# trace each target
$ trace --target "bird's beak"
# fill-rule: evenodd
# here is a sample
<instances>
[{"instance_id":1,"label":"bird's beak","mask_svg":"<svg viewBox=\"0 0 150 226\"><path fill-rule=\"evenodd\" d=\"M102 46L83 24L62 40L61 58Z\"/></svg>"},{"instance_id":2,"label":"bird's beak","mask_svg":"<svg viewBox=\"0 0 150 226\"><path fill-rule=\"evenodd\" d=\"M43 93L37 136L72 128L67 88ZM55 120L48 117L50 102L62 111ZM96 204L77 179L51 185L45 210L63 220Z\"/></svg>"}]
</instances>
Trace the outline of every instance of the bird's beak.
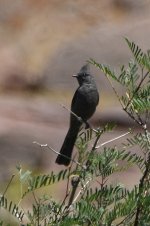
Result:
<instances>
[{"instance_id":1,"label":"bird's beak","mask_svg":"<svg viewBox=\"0 0 150 226\"><path fill-rule=\"evenodd\" d=\"M72 75L72 77L78 77L78 75Z\"/></svg>"}]
</instances>

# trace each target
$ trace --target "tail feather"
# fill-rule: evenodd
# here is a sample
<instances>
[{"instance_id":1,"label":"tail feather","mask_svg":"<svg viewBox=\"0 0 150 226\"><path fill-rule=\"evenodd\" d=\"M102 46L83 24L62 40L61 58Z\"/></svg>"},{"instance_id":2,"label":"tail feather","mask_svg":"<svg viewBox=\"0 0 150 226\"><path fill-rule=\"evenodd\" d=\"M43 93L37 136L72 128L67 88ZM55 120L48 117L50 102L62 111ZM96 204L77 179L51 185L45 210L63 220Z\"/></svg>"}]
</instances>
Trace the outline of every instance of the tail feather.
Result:
<instances>
[{"instance_id":1,"label":"tail feather","mask_svg":"<svg viewBox=\"0 0 150 226\"><path fill-rule=\"evenodd\" d=\"M80 126L77 127L72 130L72 128L69 129L63 144L59 154L56 159L56 163L62 165L68 166L70 164L73 148L79 131Z\"/></svg>"}]
</instances>

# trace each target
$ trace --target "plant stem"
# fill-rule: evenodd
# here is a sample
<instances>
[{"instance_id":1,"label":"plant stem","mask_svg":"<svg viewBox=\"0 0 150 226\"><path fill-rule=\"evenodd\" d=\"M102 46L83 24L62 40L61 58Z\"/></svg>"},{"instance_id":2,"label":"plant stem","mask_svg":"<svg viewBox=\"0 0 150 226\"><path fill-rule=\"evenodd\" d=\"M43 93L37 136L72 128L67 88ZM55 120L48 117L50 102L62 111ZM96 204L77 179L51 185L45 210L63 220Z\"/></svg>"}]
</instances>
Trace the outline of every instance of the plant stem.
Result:
<instances>
[{"instance_id":1,"label":"plant stem","mask_svg":"<svg viewBox=\"0 0 150 226\"><path fill-rule=\"evenodd\" d=\"M146 180L148 175L150 171L150 141L147 128L147 126L145 123L145 127L143 127L145 131L145 136L147 140L147 145L148 151L149 153L148 158L145 164L146 166L145 170L139 184L139 193L137 207L135 218L134 226L138 226L139 224L139 220L142 209L142 204L141 206L140 198L143 194L143 188L145 184L145 180Z\"/></svg>"}]
</instances>

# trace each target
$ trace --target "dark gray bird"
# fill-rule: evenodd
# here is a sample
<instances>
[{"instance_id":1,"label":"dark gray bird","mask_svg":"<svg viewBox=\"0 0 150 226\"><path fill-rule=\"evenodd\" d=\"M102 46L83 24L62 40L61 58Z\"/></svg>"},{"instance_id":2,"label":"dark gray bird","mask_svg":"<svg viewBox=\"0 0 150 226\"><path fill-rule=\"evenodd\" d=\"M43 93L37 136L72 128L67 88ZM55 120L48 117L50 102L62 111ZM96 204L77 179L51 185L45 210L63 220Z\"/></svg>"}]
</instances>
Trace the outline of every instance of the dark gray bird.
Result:
<instances>
[{"instance_id":1,"label":"dark gray bird","mask_svg":"<svg viewBox=\"0 0 150 226\"><path fill-rule=\"evenodd\" d=\"M90 74L89 69L89 64L87 64L83 66L78 74L72 76L77 78L79 85L78 89L76 91L72 100L71 107L71 111L75 113L76 115L82 119L82 121L78 120L77 117L72 114L70 114L70 124L68 132L61 148L60 153L63 155L58 155L56 159L56 164L61 164L67 166L70 164L73 148L79 131L83 121L86 122L94 113L98 104L99 100L99 95L93 76Z\"/></svg>"}]
</instances>

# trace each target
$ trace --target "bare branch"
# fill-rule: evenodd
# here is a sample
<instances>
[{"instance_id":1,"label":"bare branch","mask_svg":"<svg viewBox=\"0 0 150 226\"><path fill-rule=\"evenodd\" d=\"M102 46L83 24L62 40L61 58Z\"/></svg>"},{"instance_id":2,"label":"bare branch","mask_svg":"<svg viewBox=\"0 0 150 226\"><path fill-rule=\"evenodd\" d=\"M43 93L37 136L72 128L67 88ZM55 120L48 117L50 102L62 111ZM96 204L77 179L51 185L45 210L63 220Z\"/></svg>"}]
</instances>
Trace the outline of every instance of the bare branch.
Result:
<instances>
[{"instance_id":1,"label":"bare branch","mask_svg":"<svg viewBox=\"0 0 150 226\"><path fill-rule=\"evenodd\" d=\"M55 150L47 144L40 144L39 142L35 141L32 142L35 144L36 144L41 147L46 147L53 152L58 155L60 155L65 157L69 159L73 162L80 166L80 167L85 168L85 166L83 166L78 162L72 158L70 158L67 156L62 154Z\"/></svg>"},{"instance_id":2,"label":"bare branch","mask_svg":"<svg viewBox=\"0 0 150 226\"><path fill-rule=\"evenodd\" d=\"M78 121L82 122L83 124L84 122L84 120L72 111L64 105L62 103L61 105L62 107L68 111L78 119Z\"/></svg>"},{"instance_id":3,"label":"bare branch","mask_svg":"<svg viewBox=\"0 0 150 226\"><path fill-rule=\"evenodd\" d=\"M96 148L97 149L107 144L119 139L131 133L131 131L129 131L119 136L105 142L94 148Z\"/></svg>"},{"instance_id":4,"label":"bare branch","mask_svg":"<svg viewBox=\"0 0 150 226\"><path fill-rule=\"evenodd\" d=\"M79 121L84 124L85 124L85 128L88 129L86 128L90 128L95 132L97 132L97 130L96 130L92 128L91 128L90 124L86 121L85 121L80 117L68 108L64 105L62 104L60 104L63 108L67 110L70 114L74 115L77 119Z\"/></svg>"}]
</instances>

